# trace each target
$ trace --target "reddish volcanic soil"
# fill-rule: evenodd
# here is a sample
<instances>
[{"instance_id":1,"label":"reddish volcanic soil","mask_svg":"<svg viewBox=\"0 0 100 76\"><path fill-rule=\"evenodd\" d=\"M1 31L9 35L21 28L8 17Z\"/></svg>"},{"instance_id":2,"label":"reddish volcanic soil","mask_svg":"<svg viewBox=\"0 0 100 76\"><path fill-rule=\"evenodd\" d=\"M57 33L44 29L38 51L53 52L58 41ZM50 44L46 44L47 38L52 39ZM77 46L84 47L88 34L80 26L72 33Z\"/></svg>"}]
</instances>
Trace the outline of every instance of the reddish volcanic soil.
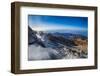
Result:
<instances>
[{"instance_id":1,"label":"reddish volcanic soil","mask_svg":"<svg viewBox=\"0 0 100 76\"><path fill-rule=\"evenodd\" d=\"M77 46L77 49L78 47L81 51L82 53L82 51L86 53L87 51L88 45L88 41L87 40L83 40L80 38L76 38L78 39L74 39L76 40L74 41Z\"/></svg>"}]
</instances>

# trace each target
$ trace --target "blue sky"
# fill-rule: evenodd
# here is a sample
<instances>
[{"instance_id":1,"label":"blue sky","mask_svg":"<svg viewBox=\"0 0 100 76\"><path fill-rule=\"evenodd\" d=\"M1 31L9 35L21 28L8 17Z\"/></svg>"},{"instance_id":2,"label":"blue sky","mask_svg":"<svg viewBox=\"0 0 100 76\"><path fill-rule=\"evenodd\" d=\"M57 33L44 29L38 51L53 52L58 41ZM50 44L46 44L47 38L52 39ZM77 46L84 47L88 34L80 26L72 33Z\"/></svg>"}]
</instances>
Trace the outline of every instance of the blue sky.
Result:
<instances>
[{"instance_id":1,"label":"blue sky","mask_svg":"<svg viewBox=\"0 0 100 76\"><path fill-rule=\"evenodd\" d=\"M88 18L86 17L77 17L63 16L51 16L37 15L29 15L28 18L28 23L31 28L38 31L42 31L53 30L64 30L62 29L67 30L76 30L87 31L88 27Z\"/></svg>"}]
</instances>

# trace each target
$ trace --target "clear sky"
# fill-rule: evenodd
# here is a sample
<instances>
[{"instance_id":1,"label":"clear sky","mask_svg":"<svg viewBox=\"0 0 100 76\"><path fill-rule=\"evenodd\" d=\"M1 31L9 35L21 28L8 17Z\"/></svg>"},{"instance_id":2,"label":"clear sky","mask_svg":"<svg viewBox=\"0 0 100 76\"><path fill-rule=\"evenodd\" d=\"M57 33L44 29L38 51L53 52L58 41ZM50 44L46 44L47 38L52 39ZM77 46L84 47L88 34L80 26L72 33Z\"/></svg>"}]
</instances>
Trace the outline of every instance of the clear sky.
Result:
<instances>
[{"instance_id":1,"label":"clear sky","mask_svg":"<svg viewBox=\"0 0 100 76\"><path fill-rule=\"evenodd\" d=\"M28 18L28 23L31 28L38 31L42 31L53 30L76 30L87 31L88 29L88 18L86 17L77 17L63 16L51 16L37 15L29 15Z\"/></svg>"}]
</instances>

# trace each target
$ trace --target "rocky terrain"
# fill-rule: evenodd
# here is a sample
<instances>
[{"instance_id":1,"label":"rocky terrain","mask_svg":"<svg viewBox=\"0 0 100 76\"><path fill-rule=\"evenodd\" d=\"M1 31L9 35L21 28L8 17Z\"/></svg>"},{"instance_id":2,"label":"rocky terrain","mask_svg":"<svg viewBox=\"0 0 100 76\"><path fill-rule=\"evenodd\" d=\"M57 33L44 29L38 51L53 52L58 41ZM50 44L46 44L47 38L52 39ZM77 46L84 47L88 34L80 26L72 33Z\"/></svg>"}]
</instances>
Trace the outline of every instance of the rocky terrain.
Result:
<instances>
[{"instance_id":1,"label":"rocky terrain","mask_svg":"<svg viewBox=\"0 0 100 76\"><path fill-rule=\"evenodd\" d=\"M88 56L88 50L87 52L88 42L87 37L77 34L65 33L57 33L59 32L52 33L48 33L41 31L37 31L39 32L32 30L29 26L28 28L28 60L46 60L61 59L72 59L87 58Z\"/></svg>"}]
</instances>

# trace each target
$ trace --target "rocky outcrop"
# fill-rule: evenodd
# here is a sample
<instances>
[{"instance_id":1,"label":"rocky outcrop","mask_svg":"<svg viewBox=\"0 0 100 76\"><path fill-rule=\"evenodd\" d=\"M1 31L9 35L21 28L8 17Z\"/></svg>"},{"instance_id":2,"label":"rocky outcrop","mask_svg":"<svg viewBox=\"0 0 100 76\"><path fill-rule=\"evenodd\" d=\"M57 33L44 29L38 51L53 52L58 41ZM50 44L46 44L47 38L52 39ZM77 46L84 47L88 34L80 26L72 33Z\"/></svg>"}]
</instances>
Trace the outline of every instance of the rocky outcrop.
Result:
<instances>
[{"instance_id":1,"label":"rocky outcrop","mask_svg":"<svg viewBox=\"0 0 100 76\"><path fill-rule=\"evenodd\" d=\"M35 43L37 40L36 31L33 31L28 25L28 43L29 45Z\"/></svg>"}]
</instances>

